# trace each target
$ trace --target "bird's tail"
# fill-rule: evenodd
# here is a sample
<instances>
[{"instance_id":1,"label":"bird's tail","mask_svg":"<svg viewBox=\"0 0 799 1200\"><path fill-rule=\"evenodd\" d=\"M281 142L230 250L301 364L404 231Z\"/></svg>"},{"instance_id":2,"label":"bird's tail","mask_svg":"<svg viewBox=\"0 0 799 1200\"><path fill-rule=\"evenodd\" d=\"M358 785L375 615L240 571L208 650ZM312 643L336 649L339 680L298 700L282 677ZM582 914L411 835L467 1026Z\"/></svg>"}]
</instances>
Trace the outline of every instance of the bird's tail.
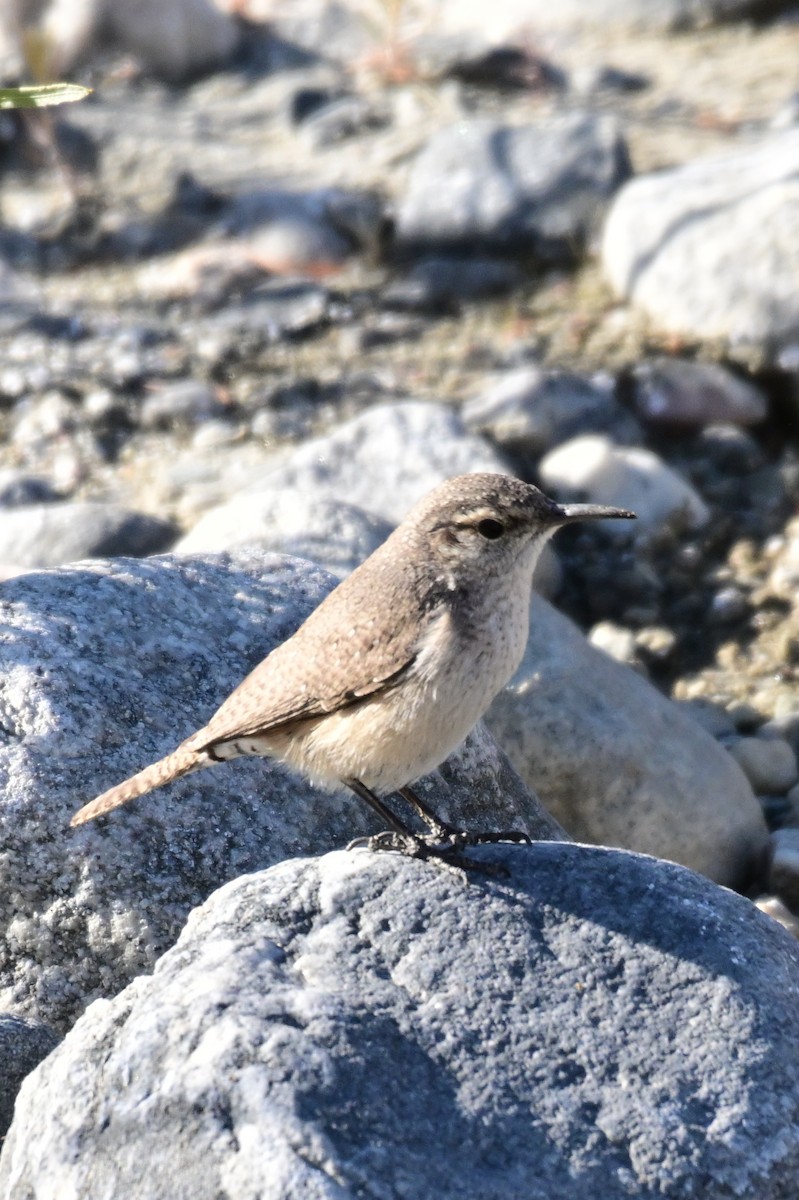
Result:
<instances>
[{"instance_id":1,"label":"bird's tail","mask_svg":"<svg viewBox=\"0 0 799 1200\"><path fill-rule=\"evenodd\" d=\"M206 752L192 749L184 743L173 752L160 760L148 766L130 778L111 788L84 806L73 815L70 824L73 828L106 813L137 797L194 771L213 765L215 760Z\"/></svg>"}]
</instances>

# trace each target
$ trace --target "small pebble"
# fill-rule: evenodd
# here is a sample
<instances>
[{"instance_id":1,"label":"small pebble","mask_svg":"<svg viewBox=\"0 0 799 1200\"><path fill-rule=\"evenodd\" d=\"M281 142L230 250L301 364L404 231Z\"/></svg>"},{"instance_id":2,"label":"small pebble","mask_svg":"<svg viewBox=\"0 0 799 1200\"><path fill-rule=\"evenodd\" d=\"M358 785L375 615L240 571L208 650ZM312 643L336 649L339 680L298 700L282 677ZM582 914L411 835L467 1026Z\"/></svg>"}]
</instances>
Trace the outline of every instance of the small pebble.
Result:
<instances>
[{"instance_id":1,"label":"small pebble","mask_svg":"<svg viewBox=\"0 0 799 1200\"><path fill-rule=\"evenodd\" d=\"M784 928L796 938L799 938L799 920L791 913L782 900L775 896L761 896L755 902L756 906L764 913L781 924Z\"/></svg>"},{"instance_id":2,"label":"small pebble","mask_svg":"<svg viewBox=\"0 0 799 1200\"><path fill-rule=\"evenodd\" d=\"M711 615L714 620L721 623L737 621L746 616L749 610L749 606L746 596L740 589L733 586L723 588L715 594L711 603Z\"/></svg>"},{"instance_id":3,"label":"small pebble","mask_svg":"<svg viewBox=\"0 0 799 1200\"><path fill-rule=\"evenodd\" d=\"M607 620L600 622L593 626L588 635L588 640L592 645L601 650L617 661L631 665L637 664L637 652L635 634L630 630L611 621Z\"/></svg>"},{"instance_id":4,"label":"small pebble","mask_svg":"<svg viewBox=\"0 0 799 1200\"><path fill-rule=\"evenodd\" d=\"M729 751L739 764L749 780L754 791L761 794L784 794L795 784L799 775L796 756L788 743L777 738L765 739L757 737L742 737L728 745Z\"/></svg>"},{"instance_id":5,"label":"small pebble","mask_svg":"<svg viewBox=\"0 0 799 1200\"><path fill-rule=\"evenodd\" d=\"M799 829L791 829L783 828L771 834L769 850L769 868L767 886L794 912L799 911Z\"/></svg>"}]
</instances>

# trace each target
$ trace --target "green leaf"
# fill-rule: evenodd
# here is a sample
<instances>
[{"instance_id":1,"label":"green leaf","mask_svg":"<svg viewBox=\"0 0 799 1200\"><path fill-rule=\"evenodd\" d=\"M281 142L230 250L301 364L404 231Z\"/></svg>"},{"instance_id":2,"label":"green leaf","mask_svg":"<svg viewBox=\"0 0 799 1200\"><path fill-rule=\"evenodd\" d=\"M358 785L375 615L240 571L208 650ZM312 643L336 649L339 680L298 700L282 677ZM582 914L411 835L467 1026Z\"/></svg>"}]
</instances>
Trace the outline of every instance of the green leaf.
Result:
<instances>
[{"instance_id":1,"label":"green leaf","mask_svg":"<svg viewBox=\"0 0 799 1200\"><path fill-rule=\"evenodd\" d=\"M10 88L0 88L0 109L9 108L32 108L71 102L85 98L92 89L73 84L61 83L48 84Z\"/></svg>"}]
</instances>

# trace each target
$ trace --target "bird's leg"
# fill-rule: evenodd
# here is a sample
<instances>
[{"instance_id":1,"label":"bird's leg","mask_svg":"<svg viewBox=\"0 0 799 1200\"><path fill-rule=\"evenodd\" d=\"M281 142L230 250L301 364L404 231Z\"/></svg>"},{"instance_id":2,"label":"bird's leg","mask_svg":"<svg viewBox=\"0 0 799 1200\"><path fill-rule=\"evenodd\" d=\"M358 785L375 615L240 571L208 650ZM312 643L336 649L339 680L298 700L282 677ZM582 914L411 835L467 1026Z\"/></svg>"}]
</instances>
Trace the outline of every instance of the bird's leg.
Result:
<instances>
[{"instance_id":1,"label":"bird's leg","mask_svg":"<svg viewBox=\"0 0 799 1200\"><path fill-rule=\"evenodd\" d=\"M399 794L414 807L430 830L432 838L445 844L448 849L457 850L466 845L503 842L530 843L532 838L522 831L504 831L481 833L474 833L456 828L438 817L413 789L407 786L398 789Z\"/></svg>"},{"instance_id":2,"label":"bird's leg","mask_svg":"<svg viewBox=\"0 0 799 1200\"><path fill-rule=\"evenodd\" d=\"M389 826L391 830L366 838L355 839L346 847L350 849L365 845L373 849L392 850L418 857L425 847L423 841L409 829L374 792L358 779L348 779L345 783L358 797L365 801L380 818Z\"/></svg>"}]
</instances>

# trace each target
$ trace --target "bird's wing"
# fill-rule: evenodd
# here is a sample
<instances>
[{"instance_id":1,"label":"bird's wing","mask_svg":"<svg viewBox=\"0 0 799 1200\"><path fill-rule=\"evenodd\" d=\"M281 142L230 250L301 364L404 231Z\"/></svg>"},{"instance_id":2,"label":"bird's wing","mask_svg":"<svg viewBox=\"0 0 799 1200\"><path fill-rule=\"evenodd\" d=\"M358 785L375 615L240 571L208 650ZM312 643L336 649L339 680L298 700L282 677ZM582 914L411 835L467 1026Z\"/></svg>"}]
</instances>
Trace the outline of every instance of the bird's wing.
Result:
<instances>
[{"instance_id":1,"label":"bird's wing","mask_svg":"<svg viewBox=\"0 0 799 1200\"><path fill-rule=\"evenodd\" d=\"M371 603L360 605L357 591L346 586L360 583L353 575L323 602L293 636L270 653L227 698L205 727L187 741L196 750L244 737L253 737L297 721L331 713L396 686L413 666L426 629L436 614L433 604L420 624L397 622L387 628L385 620L375 619L374 596L370 597ZM354 603L336 607L335 612L342 618L332 632L326 607L330 599L344 589ZM395 596L384 597L389 611Z\"/></svg>"}]
</instances>

